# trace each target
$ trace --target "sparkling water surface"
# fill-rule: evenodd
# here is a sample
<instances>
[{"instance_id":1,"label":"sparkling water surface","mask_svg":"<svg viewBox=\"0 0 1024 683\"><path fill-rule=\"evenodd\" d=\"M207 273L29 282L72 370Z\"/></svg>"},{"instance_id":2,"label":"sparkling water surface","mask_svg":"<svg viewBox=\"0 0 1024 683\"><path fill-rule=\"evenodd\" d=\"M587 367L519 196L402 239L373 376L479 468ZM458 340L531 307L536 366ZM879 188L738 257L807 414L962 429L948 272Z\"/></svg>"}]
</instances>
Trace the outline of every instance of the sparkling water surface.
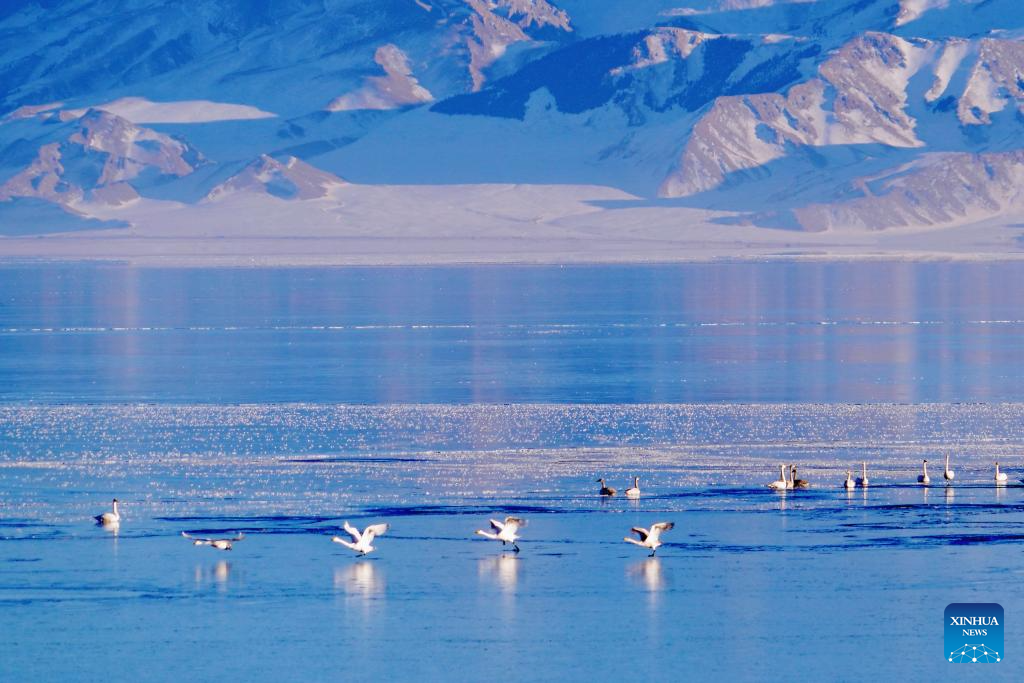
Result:
<instances>
[{"instance_id":1,"label":"sparkling water surface","mask_svg":"<svg viewBox=\"0 0 1024 683\"><path fill-rule=\"evenodd\" d=\"M665 267L163 270L107 266L22 265L0 268L0 629L1 680L577 680L697 678L827 680L958 677L968 680L1019 679L1022 600L1014 589L1024 570L1024 428L1023 267L1011 264L720 264ZM945 662L941 616L948 602L1001 602L1007 615L1005 661L979 669ZM370 557L360 560L329 540L343 522L393 524ZM528 519L519 555L471 534L508 513ZM621 540L631 526L675 521L655 559ZM782 462L794 462L813 488L781 494L766 489ZM191 545L179 533L247 536L228 553ZM642 500L598 499L599 475L622 490L640 476ZM90 523L117 495L125 521L115 534ZM846 493L839 484L868 461L871 487ZM914 483L925 458L933 462L931 488ZM955 485L942 483L943 454L952 453ZM1006 487L991 481L996 459L1010 476Z\"/></svg>"}]
</instances>

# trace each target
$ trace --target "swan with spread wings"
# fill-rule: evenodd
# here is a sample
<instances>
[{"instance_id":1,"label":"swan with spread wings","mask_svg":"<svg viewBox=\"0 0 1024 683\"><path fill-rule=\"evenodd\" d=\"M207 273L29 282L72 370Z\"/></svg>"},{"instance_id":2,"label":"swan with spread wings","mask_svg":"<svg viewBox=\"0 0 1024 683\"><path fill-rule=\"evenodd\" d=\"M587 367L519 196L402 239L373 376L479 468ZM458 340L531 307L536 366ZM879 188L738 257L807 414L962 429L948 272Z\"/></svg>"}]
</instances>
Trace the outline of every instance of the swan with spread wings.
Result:
<instances>
[{"instance_id":1,"label":"swan with spread wings","mask_svg":"<svg viewBox=\"0 0 1024 683\"><path fill-rule=\"evenodd\" d=\"M625 537L623 540L638 546L650 549L652 558L662 543L660 539L662 533L675 527L673 522L660 522L652 525L649 530L641 527L634 527L630 530L640 538Z\"/></svg>"},{"instance_id":2,"label":"swan with spread wings","mask_svg":"<svg viewBox=\"0 0 1024 683\"><path fill-rule=\"evenodd\" d=\"M217 550L226 551L232 550L233 544L242 540L246 537L240 532L233 538L218 538L196 537L186 532L182 532L182 536L192 541L194 546L209 546Z\"/></svg>"},{"instance_id":3,"label":"swan with spread wings","mask_svg":"<svg viewBox=\"0 0 1024 683\"><path fill-rule=\"evenodd\" d=\"M351 536L351 541L346 540L339 536L333 536L332 541L340 544L352 550L361 556L366 555L377 549L372 544L376 537L383 536L389 529L391 525L384 523L369 525L361 532L346 521L343 525L343 530Z\"/></svg>"},{"instance_id":4,"label":"swan with spread wings","mask_svg":"<svg viewBox=\"0 0 1024 683\"><path fill-rule=\"evenodd\" d=\"M493 519L489 520L492 531L476 530L475 534L491 540L501 541L503 546L507 544L511 544L514 551L519 553L520 549L516 542L520 538L517 533L519 529L526 526L526 521L520 518L511 516L507 516L503 523Z\"/></svg>"}]
</instances>

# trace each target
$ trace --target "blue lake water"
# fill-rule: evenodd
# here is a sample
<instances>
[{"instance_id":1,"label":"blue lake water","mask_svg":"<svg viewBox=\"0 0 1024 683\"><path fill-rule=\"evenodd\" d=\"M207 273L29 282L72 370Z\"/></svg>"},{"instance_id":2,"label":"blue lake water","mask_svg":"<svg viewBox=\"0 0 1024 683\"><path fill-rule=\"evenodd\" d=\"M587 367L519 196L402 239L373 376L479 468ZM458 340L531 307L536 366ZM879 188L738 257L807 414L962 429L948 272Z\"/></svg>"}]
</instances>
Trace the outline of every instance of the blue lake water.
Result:
<instances>
[{"instance_id":1,"label":"blue lake water","mask_svg":"<svg viewBox=\"0 0 1024 683\"><path fill-rule=\"evenodd\" d=\"M1024 601L1013 588L1024 572L1024 405L1024 264L780 263L639 267L550 267L168 270L76 265L0 266L0 630L0 679L600 680L615 677L765 679L767 667L795 680L959 677L966 680L1021 679ZM942 612L949 602L996 602L1006 608L1006 660L979 670L943 660ZM344 520L393 524L370 557L360 560L329 540ZM518 556L472 534L506 513L528 519ZM675 521L655 559L621 540L631 526ZM796 463L813 488L779 495L766 489L782 462ZM229 553L189 545L180 533L247 536ZM637 502L596 497L599 475L622 490L639 475L644 496ZM126 518L115 534L89 523L117 495ZM870 462L872 486L847 494L840 481L863 461ZM956 485L941 483L944 453L952 453ZM932 460L932 487L913 483L925 458ZM996 459L1011 478L1006 487L991 482Z\"/></svg>"}]
</instances>

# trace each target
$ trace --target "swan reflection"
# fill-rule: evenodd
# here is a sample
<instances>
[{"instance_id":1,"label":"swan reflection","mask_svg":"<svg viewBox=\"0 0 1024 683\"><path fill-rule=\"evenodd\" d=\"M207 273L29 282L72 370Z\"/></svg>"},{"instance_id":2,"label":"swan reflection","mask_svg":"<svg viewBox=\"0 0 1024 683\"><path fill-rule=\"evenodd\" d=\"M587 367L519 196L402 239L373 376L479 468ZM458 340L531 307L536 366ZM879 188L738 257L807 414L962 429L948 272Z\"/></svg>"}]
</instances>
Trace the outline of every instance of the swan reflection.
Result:
<instances>
[{"instance_id":1,"label":"swan reflection","mask_svg":"<svg viewBox=\"0 0 1024 683\"><path fill-rule=\"evenodd\" d=\"M503 592L513 592L517 586L519 568L521 560L512 554L492 557L482 558L478 561L478 575L484 579L492 579Z\"/></svg>"},{"instance_id":2,"label":"swan reflection","mask_svg":"<svg viewBox=\"0 0 1024 683\"><path fill-rule=\"evenodd\" d=\"M216 585L219 591L226 589L231 573L231 563L222 560L212 566L195 565L194 578L196 586L207 584Z\"/></svg>"},{"instance_id":3,"label":"swan reflection","mask_svg":"<svg viewBox=\"0 0 1024 683\"><path fill-rule=\"evenodd\" d=\"M627 567L627 574L631 579L640 584L649 592L658 592L663 590L665 586L665 578L660 560L658 557L649 557L644 560L632 564Z\"/></svg>"},{"instance_id":4,"label":"swan reflection","mask_svg":"<svg viewBox=\"0 0 1024 683\"><path fill-rule=\"evenodd\" d=\"M335 590L350 596L367 597L375 597L384 593L384 581L373 561L365 560L352 563L344 567L336 568L334 572L334 586Z\"/></svg>"}]
</instances>

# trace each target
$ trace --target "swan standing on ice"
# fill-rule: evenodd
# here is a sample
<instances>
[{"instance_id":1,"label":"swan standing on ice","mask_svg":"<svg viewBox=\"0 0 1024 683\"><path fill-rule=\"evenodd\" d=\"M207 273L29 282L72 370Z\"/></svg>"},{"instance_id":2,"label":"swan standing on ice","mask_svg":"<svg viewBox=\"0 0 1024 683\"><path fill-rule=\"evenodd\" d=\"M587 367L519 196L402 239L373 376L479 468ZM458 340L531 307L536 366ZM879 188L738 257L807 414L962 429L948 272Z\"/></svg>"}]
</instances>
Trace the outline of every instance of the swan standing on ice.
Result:
<instances>
[{"instance_id":1,"label":"swan standing on ice","mask_svg":"<svg viewBox=\"0 0 1024 683\"><path fill-rule=\"evenodd\" d=\"M344 546L356 552L361 556L366 555L376 550L372 543L377 536L381 536L389 530L390 526L385 523L369 525L361 532L346 521L343 524L343 530L351 536L352 542L348 541L338 536L333 536L331 540Z\"/></svg>"},{"instance_id":2,"label":"swan standing on ice","mask_svg":"<svg viewBox=\"0 0 1024 683\"><path fill-rule=\"evenodd\" d=\"M651 558L655 555L657 548L661 546L660 536L664 532L674 528L674 523L670 522L660 522L652 525L649 530L644 528L632 527L631 532L638 535L639 540L631 537L624 537L624 541L628 542L641 547L647 548L651 550Z\"/></svg>"},{"instance_id":3,"label":"swan standing on ice","mask_svg":"<svg viewBox=\"0 0 1024 683\"><path fill-rule=\"evenodd\" d=\"M785 474L785 466L780 464L780 479L769 483L767 486L774 490L786 490L790 486Z\"/></svg>"},{"instance_id":4,"label":"swan standing on ice","mask_svg":"<svg viewBox=\"0 0 1024 683\"><path fill-rule=\"evenodd\" d=\"M194 537L186 532L182 532L182 536L188 539L192 540L194 546L200 546L205 545L221 551L228 551L232 550L232 545L244 539L244 534L240 532L233 538L229 539L218 539L198 537Z\"/></svg>"},{"instance_id":5,"label":"swan standing on ice","mask_svg":"<svg viewBox=\"0 0 1024 683\"><path fill-rule=\"evenodd\" d=\"M924 484L930 484L930 478L928 474L927 469L928 460L924 459L923 462L923 474L919 475L917 479L918 482Z\"/></svg>"},{"instance_id":6,"label":"swan standing on ice","mask_svg":"<svg viewBox=\"0 0 1024 683\"><path fill-rule=\"evenodd\" d=\"M867 487L869 484L869 480L867 475L866 462L862 462L862 476L856 479L856 486Z\"/></svg>"},{"instance_id":7,"label":"swan standing on ice","mask_svg":"<svg viewBox=\"0 0 1024 683\"><path fill-rule=\"evenodd\" d=\"M844 485L845 489L850 490L854 489L857 486L851 476L851 470L847 469L847 476L845 482L844 480Z\"/></svg>"},{"instance_id":8,"label":"swan standing on ice","mask_svg":"<svg viewBox=\"0 0 1024 683\"><path fill-rule=\"evenodd\" d=\"M996 483L1003 483L1007 482L1008 476L1004 473L1000 473L1000 467L998 461L995 464L995 472L994 479Z\"/></svg>"},{"instance_id":9,"label":"swan standing on ice","mask_svg":"<svg viewBox=\"0 0 1024 683\"><path fill-rule=\"evenodd\" d=\"M625 490L625 496L630 499L640 499L639 478L635 477L633 486Z\"/></svg>"},{"instance_id":10,"label":"swan standing on ice","mask_svg":"<svg viewBox=\"0 0 1024 683\"><path fill-rule=\"evenodd\" d=\"M795 465L791 465L790 479L791 487L789 488L808 488L810 484L809 485L809 481L797 478L797 468Z\"/></svg>"},{"instance_id":11,"label":"swan standing on ice","mask_svg":"<svg viewBox=\"0 0 1024 683\"><path fill-rule=\"evenodd\" d=\"M516 532L522 527L526 527L526 521L520 518L507 516L503 522L492 519L489 522L493 532L481 530L476 530L475 534L491 540L501 541L503 546L511 542L514 551L518 553L520 550L516 542L519 537Z\"/></svg>"},{"instance_id":12,"label":"swan standing on ice","mask_svg":"<svg viewBox=\"0 0 1024 683\"><path fill-rule=\"evenodd\" d=\"M946 481L950 482L954 480L955 474L949 467L949 461L950 457L948 453L945 458L945 466L943 476Z\"/></svg>"},{"instance_id":13,"label":"swan standing on ice","mask_svg":"<svg viewBox=\"0 0 1024 683\"><path fill-rule=\"evenodd\" d=\"M596 481L601 484L601 488L599 494L601 496L615 496L617 492L615 488L613 488L606 486L604 477Z\"/></svg>"},{"instance_id":14,"label":"swan standing on ice","mask_svg":"<svg viewBox=\"0 0 1024 683\"><path fill-rule=\"evenodd\" d=\"M118 501L115 497L112 502L112 512L105 512L94 517L98 525L105 526L115 526L119 525L121 518L118 507Z\"/></svg>"}]
</instances>

